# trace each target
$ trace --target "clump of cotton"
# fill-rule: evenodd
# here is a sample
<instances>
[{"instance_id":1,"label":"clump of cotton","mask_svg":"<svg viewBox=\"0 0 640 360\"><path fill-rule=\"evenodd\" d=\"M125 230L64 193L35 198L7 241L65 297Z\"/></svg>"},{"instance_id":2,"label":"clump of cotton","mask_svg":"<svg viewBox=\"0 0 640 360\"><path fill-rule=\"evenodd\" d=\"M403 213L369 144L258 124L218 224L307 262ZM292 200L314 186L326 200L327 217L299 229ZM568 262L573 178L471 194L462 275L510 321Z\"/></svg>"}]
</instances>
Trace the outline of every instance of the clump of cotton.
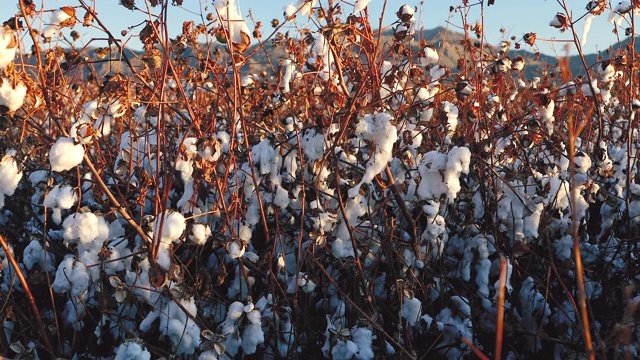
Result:
<instances>
[{"instance_id":1,"label":"clump of cotton","mask_svg":"<svg viewBox=\"0 0 640 360\"><path fill-rule=\"evenodd\" d=\"M418 298L414 297L409 297L405 294L403 303L401 311L401 316L406 320L408 324L413 325L417 323L420 319L422 304Z\"/></svg>"},{"instance_id":2,"label":"clump of cotton","mask_svg":"<svg viewBox=\"0 0 640 360\"><path fill-rule=\"evenodd\" d=\"M9 64L13 62L15 58L17 47L16 39L13 30L4 26L0 28L0 70L6 68Z\"/></svg>"},{"instance_id":3,"label":"clump of cotton","mask_svg":"<svg viewBox=\"0 0 640 360\"><path fill-rule=\"evenodd\" d=\"M64 171L69 170L82 163L84 155L84 147L80 144L76 144L73 138L67 137L60 137L51 148L49 154L49 158L52 171Z\"/></svg>"},{"instance_id":4,"label":"clump of cotton","mask_svg":"<svg viewBox=\"0 0 640 360\"><path fill-rule=\"evenodd\" d=\"M455 133L457 128L458 122L458 116L459 112L458 107L448 101L444 101L442 110L446 116L447 120L446 131L447 129L445 141L448 145L451 143L452 137Z\"/></svg>"},{"instance_id":5,"label":"clump of cotton","mask_svg":"<svg viewBox=\"0 0 640 360\"><path fill-rule=\"evenodd\" d=\"M43 28L42 32L42 36L46 38L51 38L60 30L66 25L66 23L72 20L72 16L75 16L75 11L71 8L67 6L54 11L47 25ZM75 24L75 21L72 22Z\"/></svg>"},{"instance_id":6,"label":"clump of cotton","mask_svg":"<svg viewBox=\"0 0 640 360\"><path fill-rule=\"evenodd\" d=\"M434 46L432 46L426 45L422 50L418 58L422 66L427 66L437 64L439 60L439 56L437 51Z\"/></svg>"},{"instance_id":7,"label":"clump of cotton","mask_svg":"<svg viewBox=\"0 0 640 360\"><path fill-rule=\"evenodd\" d=\"M551 313L550 307L546 301L546 297L535 289L535 282L531 277L527 277L522 283L521 289L519 293L520 302L527 305L512 309L516 320L520 323L522 327L528 330L530 334L536 334L542 328L548 324ZM539 337L535 336L526 336L528 346L531 351L537 351L541 349L541 342Z\"/></svg>"},{"instance_id":8,"label":"clump of cotton","mask_svg":"<svg viewBox=\"0 0 640 360\"><path fill-rule=\"evenodd\" d=\"M157 262L163 269L168 270L171 264L169 249L172 243L179 242L186 228L186 221L183 215L177 212L171 210L167 210L158 215L154 221L153 227L154 231L154 239L159 242L159 245L157 257Z\"/></svg>"},{"instance_id":9,"label":"clump of cotton","mask_svg":"<svg viewBox=\"0 0 640 360\"><path fill-rule=\"evenodd\" d=\"M191 232L189 235L189 239L194 243L198 245L205 245L206 241L211 235L211 229L209 225L197 223L192 226Z\"/></svg>"},{"instance_id":10,"label":"clump of cotton","mask_svg":"<svg viewBox=\"0 0 640 360\"><path fill-rule=\"evenodd\" d=\"M482 305L486 309L491 308L491 300L489 296L489 278L491 267L491 262L489 258L496 251L492 244L494 241L492 237L480 234L468 240L464 252L464 256L462 260L459 264L461 277L464 281L469 281L471 277L471 265L474 265L475 274L476 274L475 282L478 287L478 292L481 296Z\"/></svg>"},{"instance_id":11,"label":"clump of cotton","mask_svg":"<svg viewBox=\"0 0 640 360\"><path fill-rule=\"evenodd\" d=\"M469 301L465 298L460 296L452 296L450 300L453 306L442 309L435 319L438 328L442 333L442 341L439 345L441 353L451 359L457 359L462 357L470 352L469 348L462 342L461 338L466 338L472 341L473 337L471 315L471 309L469 305Z\"/></svg>"},{"instance_id":12,"label":"clump of cotton","mask_svg":"<svg viewBox=\"0 0 640 360\"><path fill-rule=\"evenodd\" d=\"M356 2L354 5L354 9L351 15L357 15L357 14L365 9L371 1L372 0L356 0Z\"/></svg>"},{"instance_id":13,"label":"clump of cotton","mask_svg":"<svg viewBox=\"0 0 640 360\"><path fill-rule=\"evenodd\" d=\"M585 18L585 19L582 36L581 39L581 46L585 46L585 45L587 41L588 34L590 30L592 22L596 15L589 13Z\"/></svg>"},{"instance_id":14,"label":"clump of cotton","mask_svg":"<svg viewBox=\"0 0 640 360\"><path fill-rule=\"evenodd\" d=\"M103 217L99 217L90 212L84 212L71 215L65 219L62 225L64 229L64 238L69 244L77 243L85 247L101 247L103 241L108 238L109 231L109 227Z\"/></svg>"},{"instance_id":15,"label":"clump of cotton","mask_svg":"<svg viewBox=\"0 0 640 360\"><path fill-rule=\"evenodd\" d=\"M34 268L37 264L41 269L49 272L55 270L55 257L49 252L45 253L44 249L38 240L32 240L26 248L24 249L22 262L29 271Z\"/></svg>"},{"instance_id":16,"label":"clump of cotton","mask_svg":"<svg viewBox=\"0 0 640 360\"><path fill-rule=\"evenodd\" d=\"M69 210L77 201L77 195L75 190L71 186L67 185L59 186L61 185L56 185L45 197L43 204L44 206L52 209L52 219L56 224L60 224L62 221L61 215L63 210Z\"/></svg>"},{"instance_id":17,"label":"clump of cotton","mask_svg":"<svg viewBox=\"0 0 640 360\"><path fill-rule=\"evenodd\" d=\"M371 141L374 146L373 154L370 155L365 172L360 182L349 191L349 197L354 198L359 192L361 185L366 184L370 184L374 177L381 173L388 164L393 158L392 150L394 145L397 140L397 128L391 124L392 116L386 113L379 113L374 116L370 114L362 118L356 126L356 135L367 141Z\"/></svg>"},{"instance_id":18,"label":"clump of cotton","mask_svg":"<svg viewBox=\"0 0 640 360\"><path fill-rule=\"evenodd\" d=\"M55 280L51 286L52 290L57 293L70 293L71 296L76 297L80 296L88 290L89 284L89 275L85 266L82 262L76 260L75 256L67 254L59 265L55 276Z\"/></svg>"},{"instance_id":19,"label":"clump of cotton","mask_svg":"<svg viewBox=\"0 0 640 360\"><path fill-rule=\"evenodd\" d=\"M160 333L168 337L173 344L175 353L179 355L190 355L194 353L196 349L200 344L200 327L192 320L198 313L196 304L194 298L185 297L180 299L170 298L161 298L158 304L154 304L156 309L150 312L140 324L139 329L144 332L148 332L151 328L151 326L158 318ZM174 288L173 291L180 291Z\"/></svg>"},{"instance_id":20,"label":"clump of cotton","mask_svg":"<svg viewBox=\"0 0 640 360\"><path fill-rule=\"evenodd\" d=\"M422 158L418 166L419 173L422 178L416 192L421 199L430 200L439 200L444 195L449 203L453 203L461 189L460 176L469 172L471 153L468 148L455 146L447 154L436 151L427 152Z\"/></svg>"},{"instance_id":21,"label":"clump of cotton","mask_svg":"<svg viewBox=\"0 0 640 360\"><path fill-rule=\"evenodd\" d=\"M296 66L295 62L290 59L284 59L282 62L281 80L280 85L283 93L289 93L291 88L291 83L294 78Z\"/></svg>"},{"instance_id":22,"label":"clump of cotton","mask_svg":"<svg viewBox=\"0 0 640 360\"><path fill-rule=\"evenodd\" d=\"M19 183L22 178L23 174L15 158L17 154L17 150L8 150L0 161L0 210L5 206L5 196L12 196L17 188Z\"/></svg>"},{"instance_id":23,"label":"clump of cotton","mask_svg":"<svg viewBox=\"0 0 640 360\"><path fill-rule=\"evenodd\" d=\"M24 104L24 100L27 93L27 88L21 81L14 86L12 86L12 81L6 78L2 77L0 80L0 105L7 107L11 111L15 111L19 109Z\"/></svg>"},{"instance_id":24,"label":"clump of cotton","mask_svg":"<svg viewBox=\"0 0 640 360\"><path fill-rule=\"evenodd\" d=\"M217 11L220 18L221 25L228 28L227 30L232 43L237 44L245 44L248 38L250 42L251 32L248 27L245 20L239 10L235 0L215 0L213 4ZM231 45L228 42L227 45Z\"/></svg>"},{"instance_id":25,"label":"clump of cotton","mask_svg":"<svg viewBox=\"0 0 640 360\"><path fill-rule=\"evenodd\" d=\"M284 16L288 18L294 15L306 16L310 15L313 8L317 6L319 0L298 0L298 2L294 4L290 4L284 7Z\"/></svg>"},{"instance_id":26,"label":"clump of cotton","mask_svg":"<svg viewBox=\"0 0 640 360\"><path fill-rule=\"evenodd\" d=\"M130 340L123 343L116 349L115 360L128 360L132 359L147 360L151 359L151 354L138 342L134 340Z\"/></svg>"}]
</instances>

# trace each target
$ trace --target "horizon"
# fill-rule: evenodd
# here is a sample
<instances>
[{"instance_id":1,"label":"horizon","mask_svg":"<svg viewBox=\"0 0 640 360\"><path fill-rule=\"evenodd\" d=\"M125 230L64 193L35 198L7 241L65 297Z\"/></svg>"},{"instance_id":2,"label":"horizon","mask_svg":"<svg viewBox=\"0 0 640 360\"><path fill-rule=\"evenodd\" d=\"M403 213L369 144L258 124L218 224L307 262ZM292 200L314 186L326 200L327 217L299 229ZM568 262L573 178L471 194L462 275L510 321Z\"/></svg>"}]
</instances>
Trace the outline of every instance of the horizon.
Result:
<instances>
[{"instance_id":1,"label":"horizon","mask_svg":"<svg viewBox=\"0 0 640 360\"><path fill-rule=\"evenodd\" d=\"M549 25L549 21L562 9L557 2L544 0L533 0L518 3L504 0L497 0L493 6L484 5L484 14L481 14L482 7L476 2L466 10L468 23L472 25L477 21L484 19L484 35L487 43L496 46L503 40L510 41L514 51L514 42L520 42L521 50L538 51L542 54L552 56L576 55L578 52L572 41L572 35L570 30L563 33ZM426 30L442 27L450 31L463 32L460 9L450 13L450 6L456 7L462 5L462 1L440 1L428 0L415 2L407 1L391 0L386 2L386 10L382 21L383 29L391 27L396 19L395 14L398 8L404 4L417 7L419 23L416 27L417 31ZM98 18L103 21L108 29L128 47L133 50L139 50L143 47L136 37L142 26L131 28L125 36L120 36L120 32L147 19L141 11L125 9L119 2L115 5L108 3L109 9L103 8L103 3L95 3ZM608 8L605 13L593 19L586 44L583 48L583 54L596 54L627 39L623 36L618 37L612 32L616 25L607 21L613 12ZM291 1L283 0L275 0L276 6L270 6L263 1L247 0L236 2L252 31L254 26L249 15L250 10L254 20L262 22L263 41L272 31L270 23L272 19L285 20L282 9ZM169 37L175 37L180 32L183 21L201 22L200 18L206 14L205 8L209 7L209 13L213 10L212 1L200 1L196 3L185 3L181 6L168 6L168 21ZM73 29L82 35L74 44L80 48L96 38L104 38L104 34L95 28L88 28L79 23L73 28L65 28L61 32L67 39ZM574 19L580 19L575 26L577 38L581 38L586 18L582 17L586 13L585 6L588 1L566 0L567 6L573 14ZM378 24L384 2L373 0L367 8L371 24ZM294 22L283 27L283 31L295 29L295 25L301 26L308 25L312 30L316 26L313 19L298 17ZM67 5L72 7L78 3L70 0L45 1L46 10ZM538 40L533 48L522 41L523 33L536 32ZM342 1L341 5L344 17L353 10L352 2ZM96 47L107 46L107 40L97 40ZM624 35L625 26L624 21L618 29L620 35ZM50 15L44 14L43 25L47 23ZM158 14L160 7L151 8L153 14ZM79 10L76 17L81 18L84 14ZM52 39L52 43L63 40ZM143 6L139 0L137 5Z\"/></svg>"}]
</instances>

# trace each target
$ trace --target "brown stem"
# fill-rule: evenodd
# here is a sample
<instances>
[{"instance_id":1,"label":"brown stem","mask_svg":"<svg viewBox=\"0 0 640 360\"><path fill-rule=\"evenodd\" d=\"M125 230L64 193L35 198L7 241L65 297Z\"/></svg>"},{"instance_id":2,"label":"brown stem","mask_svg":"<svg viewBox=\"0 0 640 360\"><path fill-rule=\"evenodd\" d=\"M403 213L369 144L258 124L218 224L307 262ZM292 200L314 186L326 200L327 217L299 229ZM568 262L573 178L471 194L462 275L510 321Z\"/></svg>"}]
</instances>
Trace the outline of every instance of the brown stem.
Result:
<instances>
[{"instance_id":1,"label":"brown stem","mask_svg":"<svg viewBox=\"0 0 640 360\"><path fill-rule=\"evenodd\" d=\"M47 351L53 357L55 357L55 352L49 339L47 333L47 331L42 320L40 313L30 289L29 285L23 275L19 266L19 265L9 247L5 238L0 233L0 244L4 251L7 258L15 270L16 275L21 283L35 316L35 319L41 333L44 344Z\"/></svg>"}]
</instances>

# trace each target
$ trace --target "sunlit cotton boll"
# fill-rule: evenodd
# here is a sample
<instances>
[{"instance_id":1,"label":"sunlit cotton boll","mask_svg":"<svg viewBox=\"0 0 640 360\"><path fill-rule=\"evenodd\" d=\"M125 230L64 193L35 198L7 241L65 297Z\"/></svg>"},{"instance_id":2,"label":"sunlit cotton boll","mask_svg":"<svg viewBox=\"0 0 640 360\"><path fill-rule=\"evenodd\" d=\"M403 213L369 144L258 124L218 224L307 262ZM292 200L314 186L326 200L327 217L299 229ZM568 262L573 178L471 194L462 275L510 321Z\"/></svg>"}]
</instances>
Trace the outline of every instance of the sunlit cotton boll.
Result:
<instances>
[{"instance_id":1,"label":"sunlit cotton boll","mask_svg":"<svg viewBox=\"0 0 640 360\"><path fill-rule=\"evenodd\" d=\"M19 109L24 104L24 100L27 92L27 87L22 83L18 83L14 88L11 84L11 81L6 78L1 78L2 85L0 87L0 105L7 107L11 111L15 111Z\"/></svg>"},{"instance_id":2,"label":"sunlit cotton boll","mask_svg":"<svg viewBox=\"0 0 640 360\"><path fill-rule=\"evenodd\" d=\"M103 241L107 239L109 234L109 227L103 217L99 217L92 213L91 212L74 214L66 218L63 223L64 233L63 235L65 240L69 243L73 243L78 242L85 247L89 247L93 245L97 245L101 246Z\"/></svg>"},{"instance_id":3,"label":"sunlit cotton boll","mask_svg":"<svg viewBox=\"0 0 640 360\"><path fill-rule=\"evenodd\" d=\"M14 157L16 154L16 150L9 150L0 162L0 209L4 208L5 196L9 196L13 195L24 173L20 169Z\"/></svg>"},{"instance_id":4,"label":"sunlit cotton boll","mask_svg":"<svg viewBox=\"0 0 640 360\"><path fill-rule=\"evenodd\" d=\"M211 230L208 225L202 224L193 224L191 233L188 238L194 243L198 245L204 245L211 234Z\"/></svg>"},{"instance_id":5,"label":"sunlit cotton boll","mask_svg":"<svg viewBox=\"0 0 640 360\"><path fill-rule=\"evenodd\" d=\"M154 225L154 231L156 235L160 235L160 226L162 226L161 241L168 244L177 240L181 237L186 228L185 219L183 215L177 212L173 211L164 211L164 217L161 213L155 220Z\"/></svg>"},{"instance_id":6,"label":"sunlit cotton boll","mask_svg":"<svg viewBox=\"0 0 640 360\"><path fill-rule=\"evenodd\" d=\"M0 69L6 68L9 64L13 62L15 58L17 46L15 36L12 30L6 27L0 27Z\"/></svg>"},{"instance_id":7,"label":"sunlit cotton boll","mask_svg":"<svg viewBox=\"0 0 640 360\"><path fill-rule=\"evenodd\" d=\"M49 156L52 171L64 171L69 170L80 164L83 160L84 154L84 147L80 144L76 144L72 138L68 137L60 137L51 148Z\"/></svg>"},{"instance_id":8,"label":"sunlit cotton boll","mask_svg":"<svg viewBox=\"0 0 640 360\"><path fill-rule=\"evenodd\" d=\"M351 15L355 15L364 10L368 5L371 1L372 0L357 0L354 6L354 10Z\"/></svg>"},{"instance_id":9,"label":"sunlit cotton boll","mask_svg":"<svg viewBox=\"0 0 640 360\"><path fill-rule=\"evenodd\" d=\"M437 51L435 47L431 45L426 45L423 49L421 54L420 55L419 60L422 66L426 66L431 65L438 63L439 59L439 56Z\"/></svg>"},{"instance_id":10,"label":"sunlit cotton boll","mask_svg":"<svg viewBox=\"0 0 640 360\"><path fill-rule=\"evenodd\" d=\"M61 217L61 210L69 209L76 203L77 199L77 195L71 186L67 185L59 186L61 185L56 185L45 197L43 205L46 207L53 208L52 215L52 219L56 224L60 224L62 222Z\"/></svg>"}]
</instances>

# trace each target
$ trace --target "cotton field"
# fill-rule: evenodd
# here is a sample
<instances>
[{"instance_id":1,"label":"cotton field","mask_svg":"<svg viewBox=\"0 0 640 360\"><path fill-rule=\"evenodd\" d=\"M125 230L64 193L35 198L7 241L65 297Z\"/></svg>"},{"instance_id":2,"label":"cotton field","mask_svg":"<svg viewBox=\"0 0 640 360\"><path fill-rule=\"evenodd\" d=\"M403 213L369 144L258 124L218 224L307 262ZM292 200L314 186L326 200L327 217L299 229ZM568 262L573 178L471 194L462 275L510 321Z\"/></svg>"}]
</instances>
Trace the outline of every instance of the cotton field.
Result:
<instances>
[{"instance_id":1,"label":"cotton field","mask_svg":"<svg viewBox=\"0 0 640 360\"><path fill-rule=\"evenodd\" d=\"M0 31L0 295L0 355L10 358L185 359L432 359L503 358L507 359L638 358L640 350L638 236L640 229L640 174L636 154L640 147L638 58L631 46L609 51L576 75L561 63L544 65L533 77L524 72L530 59L514 50L535 47L535 32L495 47L473 39L483 31L464 15L469 6L486 6L463 1L450 8L467 33L457 67L444 66L444 49L422 37L420 4L407 3L384 14L393 24L384 34L367 11L370 1L300 1L288 5L270 25L249 21L235 0L214 0L178 33L168 33L162 21L145 21L118 34L105 27L88 1L65 6L49 1L16 0ZM585 1L586 8L574 9L550 2L549 26L574 35L576 45L587 41L591 21L599 15L622 27L640 12L636 2ZM107 45L82 47L63 36L84 26L96 27L110 39ZM183 1L122 0L115 6L159 15ZM258 69L252 60L268 48L271 65ZM133 52L115 36L131 35L143 51ZM104 61L121 63L120 70L96 66Z\"/></svg>"}]
</instances>

